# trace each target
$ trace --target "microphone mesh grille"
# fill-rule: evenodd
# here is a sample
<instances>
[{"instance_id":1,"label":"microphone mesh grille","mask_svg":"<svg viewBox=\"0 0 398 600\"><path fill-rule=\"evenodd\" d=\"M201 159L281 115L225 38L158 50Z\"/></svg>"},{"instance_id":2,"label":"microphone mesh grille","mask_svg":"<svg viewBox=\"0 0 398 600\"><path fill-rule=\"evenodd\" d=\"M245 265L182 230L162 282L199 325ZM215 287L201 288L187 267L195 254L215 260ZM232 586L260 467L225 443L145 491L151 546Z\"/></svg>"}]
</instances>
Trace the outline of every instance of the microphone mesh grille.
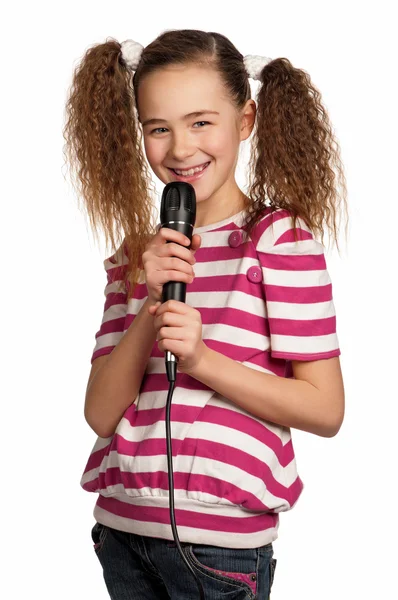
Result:
<instances>
[{"instance_id":1,"label":"microphone mesh grille","mask_svg":"<svg viewBox=\"0 0 398 600\"><path fill-rule=\"evenodd\" d=\"M186 201L185 205L186 209L192 212L193 212L193 194L191 189L190 189L188 194L185 197Z\"/></svg>"},{"instance_id":2,"label":"microphone mesh grille","mask_svg":"<svg viewBox=\"0 0 398 600\"><path fill-rule=\"evenodd\" d=\"M167 198L167 209L172 210L178 210L180 205L180 196L179 192L176 188L172 187L169 191Z\"/></svg>"},{"instance_id":3,"label":"microphone mesh grille","mask_svg":"<svg viewBox=\"0 0 398 600\"><path fill-rule=\"evenodd\" d=\"M184 210L191 212L194 212L194 190L188 186L184 186L184 188L176 187L172 186L168 191L165 201L165 210L174 210L178 211L181 207ZM183 204L181 206L181 199Z\"/></svg>"}]
</instances>

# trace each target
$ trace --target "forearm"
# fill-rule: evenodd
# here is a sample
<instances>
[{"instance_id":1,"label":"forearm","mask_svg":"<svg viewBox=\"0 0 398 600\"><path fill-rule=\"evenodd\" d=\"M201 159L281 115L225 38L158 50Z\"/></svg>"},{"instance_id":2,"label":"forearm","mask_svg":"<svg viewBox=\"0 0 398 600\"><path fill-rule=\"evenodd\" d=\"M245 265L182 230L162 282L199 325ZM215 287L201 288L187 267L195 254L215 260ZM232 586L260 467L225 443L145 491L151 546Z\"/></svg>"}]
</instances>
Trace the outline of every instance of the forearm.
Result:
<instances>
[{"instance_id":1,"label":"forearm","mask_svg":"<svg viewBox=\"0 0 398 600\"><path fill-rule=\"evenodd\" d=\"M276 424L309 432L324 437L330 437L333 433L333 426L318 389L306 381L285 378L261 372L246 366L224 355L206 347L202 361L188 374L233 402L250 413L262 419Z\"/></svg>"},{"instance_id":2,"label":"forearm","mask_svg":"<svg viewBox=\"0 0 398 600\"><path fill-rule=\"evenodd\" d=\"M109 437L113 434L126 409L132 404L138 393L157 333L154 327L154 317L148 313L149 304L147 299L143 305L128 329L110 354L108 359L95 374L86 392L85 411L86 420L99 437Z\"/></svg>"}]
</instances>

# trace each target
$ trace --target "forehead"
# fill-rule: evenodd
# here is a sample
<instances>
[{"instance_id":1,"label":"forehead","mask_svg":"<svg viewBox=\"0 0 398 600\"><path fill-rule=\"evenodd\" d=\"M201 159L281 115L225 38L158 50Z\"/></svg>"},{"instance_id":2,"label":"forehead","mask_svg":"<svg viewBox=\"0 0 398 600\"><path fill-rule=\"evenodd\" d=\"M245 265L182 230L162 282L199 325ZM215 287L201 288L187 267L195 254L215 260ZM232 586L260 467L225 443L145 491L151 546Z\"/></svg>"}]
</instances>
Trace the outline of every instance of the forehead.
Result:
<instances>
[{"instance_id":1,"label":"forehead","mask_svg":"<svg viewBox=\"0 0 398 600\"><path fill-rule=\"evenodd\" d=\"M218 73L212 69L193 66L173 65L151 73L143 78L140 82L137 101L139 113L141 121L152 118L167 119L179 118L186 114L204 108L219 111L231 110L233 107Z\"/></svg>"}]
</instances>

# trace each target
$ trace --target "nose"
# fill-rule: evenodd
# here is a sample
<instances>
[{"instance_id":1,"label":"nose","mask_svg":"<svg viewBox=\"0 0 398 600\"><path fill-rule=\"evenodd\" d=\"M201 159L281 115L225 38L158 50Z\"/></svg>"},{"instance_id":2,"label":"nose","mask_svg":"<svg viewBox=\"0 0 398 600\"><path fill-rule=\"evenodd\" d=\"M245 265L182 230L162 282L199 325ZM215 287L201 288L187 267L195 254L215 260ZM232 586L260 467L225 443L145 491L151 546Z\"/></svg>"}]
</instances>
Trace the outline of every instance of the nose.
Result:
<instances>
[{"instance_id":1,"label":"nose","mask_svg":"<svg viewBox=\"0 0 398 600\"><path fill-rule=\"evenodd\" d=\"M181 132L173 135L170 151L170 155L173 160L184 162L188 158L194 155L196 151L196 148L193 143L188 133Z\"/></svg>"}]
</instances>

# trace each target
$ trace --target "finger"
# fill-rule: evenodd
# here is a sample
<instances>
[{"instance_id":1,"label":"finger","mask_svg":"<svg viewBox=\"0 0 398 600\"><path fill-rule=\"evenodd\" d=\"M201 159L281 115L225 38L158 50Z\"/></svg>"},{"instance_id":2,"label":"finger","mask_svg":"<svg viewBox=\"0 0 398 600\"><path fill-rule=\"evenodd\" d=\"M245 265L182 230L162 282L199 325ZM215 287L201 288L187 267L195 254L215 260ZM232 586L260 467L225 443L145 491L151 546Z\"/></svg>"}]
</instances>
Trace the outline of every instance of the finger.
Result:
<instances>
[{"instance_id":1,"label":"finger","mask_svg":"<svg viewBox=\"0 0 398 600\"><path fill-rule=\"evenodd\" d=\"M174 313L169 312L162 315L155 315L154 326L156 330L158 330L163 327L185 327L189 325L191 321L191 319L185 315Z\"/></svg>"},{"instance_id":2,"label":"finger","mask_svg":"<svg viewBox=\"0 0 398 600\"><path fill-rule=\"evenodd\" d=\"M161 304L157 310L157 316L158 316L166 312L181 314L183 315L188 313L190 311L191 307L185 303L179 301L174 299L165 302Z\"/></svg>"},{"instance_id":3,"label":"finger","mask_svg":"<svg viewBox=\"0 0 398 600\"><path fill-rule=\"evenodd\" d=\"M180 340L167 340L165 341L159 341L158 343L158 347L161 352L166 352L167 350L171 352L177 356L177 357L181 356L184 351L185 346L185 342Z\"/></svg>"},{"instance_id":4,"label":"finger","mask_svg":"<svg viewBox=\"0 0 398 600\"><path fill-rule=\"evenodd\" d=\"M168 326L166 327L161 327L158 332L157 336L157 340L160 341L166 339L178 340L182 341L185 339L184 332L184 327L174 327Z\"/></svg>"},{"instance_id":5,"label":"finger","mask_svg":"<svg viewBox=\"0 0 398 600\"><path fill-rule=\"evenodd\" d=\"M165 227L161 227L155 237L155 242L158 245L163 245L167 241L175 242L186 247L190 246L189 245L189 239L182 233L176 230L169 228Z\"/></svg>"}]
</instances>

